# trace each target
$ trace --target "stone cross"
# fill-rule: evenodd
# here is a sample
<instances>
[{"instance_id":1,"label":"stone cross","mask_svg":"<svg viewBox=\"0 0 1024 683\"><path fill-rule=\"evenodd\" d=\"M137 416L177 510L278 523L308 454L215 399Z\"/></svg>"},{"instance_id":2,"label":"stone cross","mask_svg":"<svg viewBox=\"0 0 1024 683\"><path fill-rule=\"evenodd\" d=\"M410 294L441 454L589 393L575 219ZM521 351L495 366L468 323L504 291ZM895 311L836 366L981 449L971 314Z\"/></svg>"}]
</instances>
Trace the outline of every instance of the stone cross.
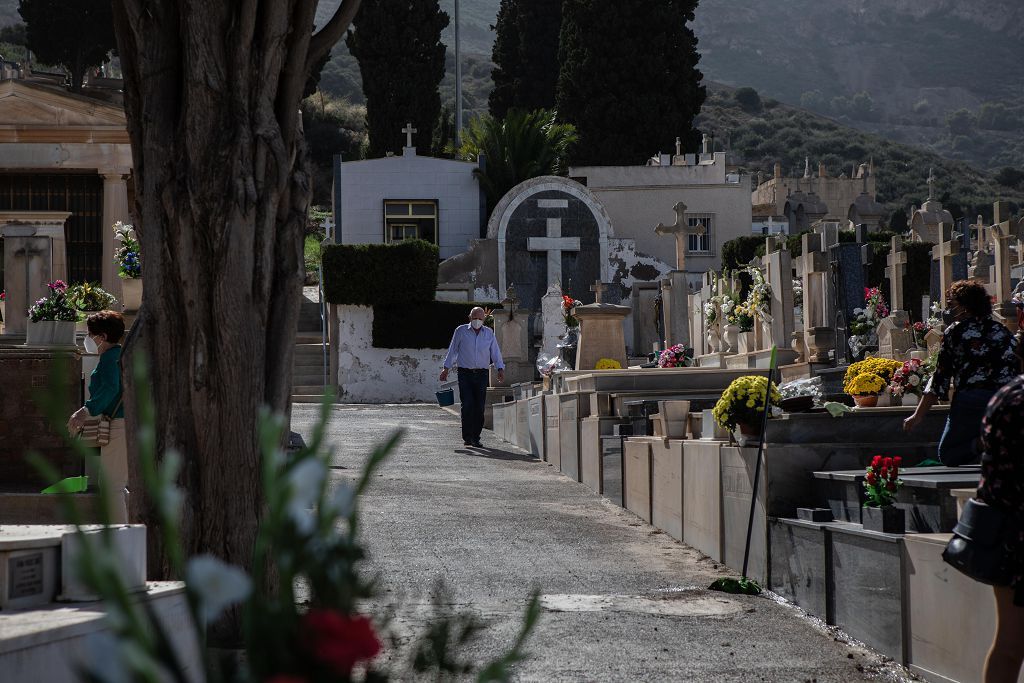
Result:
<instances>
[{"instance_id":1,"label":"stone cross","mask_svg":"<svg viewBox=\"0 0 1024 683\"><path fill-rule=\"evenodd\" d=\"M406 126L401 131L406 134L407 140L406 147L410 148L413 146L412 135L419 131L415 128L414 128L411 122L408 122Z\"/></svg>"},{"instance_id":2,"label":"stone cross","mask_svg":"<svg viewBox=\"0 0 1024 683\"><path fill-rule=\"evenodd\" d=\"M670 226L659 223L655 228L655 233L660 236L671 235L675 236L676 258L676 270L686 271L686 257L689 229L686 218L686 205L682 202L678 202L672 207L676 214L676 223ZM701 222L693 233L703 236L705 229Z\"/></svg>"},{"instance_id":3,"label":"stone cross","mask_svg":"<svg viewBox=\"0 0 1024 683\"><path fill-rule=\"evenodd\" d=\"M933 188L935 180L936 180L934 175L933 168L929 168L929 175L927 179L928 189L928 200L933 199Z\"/></svg>"},{"instance_id":4,"label":"stone cross","mask_svg":"<svg viewBox=\"0 0 1024 683\"><path fill-rule=\"evenodd\" d=\"M1009 300L1012 294L1010 252L1009 248L1012 237L1009 231L1009 221L995 224L990 230L990 236L994 245L993 266L993 285L996 304L1000 304Z\"/></svg>"},{"instance_id":5,"label":"stone cross","mask_svg":"<svg viewBox=\"0 0 1024 683\"><path fill-rule=\"evenodd\" d=\"M547 221L546 237L529 237L527 247L529 251L540 251L547 252L547 281L549 285L561 281L562 254L566 251L580 252L580 237L561 237L561 219L550 217Z\"/></svg>"},{"instance_id":6,"label":"stone cross","mask_svg":"<svg viewBox=\"0 0 1024 683\"><path fill-rule=\"evenodd\" d=\"M952 234L952 226L947 223L941 223L940 230L941 242L932 248L932 259L939 261L940 275L940 295L942 308L946 308L947 304L946 297L946 292L953 280L953 257L959 253L961 244Z\"/></svg>"},{"instance_id":7,"label":"stone cross","mask_svg":"<svg viewBox=\"0 0 1024 683\"><path fill-rule=\"evenodd\" d=\"M594 285L590 286L590 291L595 293L595 302L599 304L602 303L602 297L603 293L607 288L601 280L596 280Z\"/></svg>"},{"instance_id":8,"label":"stone cross","mask_svg":"<svg viewBox=\"0 0 1024 683\"><path fill-rule=\"evenodd\" d=\"M677 136L675 140L676 157L681 155L681 138Z\"/></svg>"},{"instance_id":9,"label":"stone cross","mask_svg":"<svg viewBox=\"0 0 1024 683\"><path fill-rule=\"evenodd\" d=\"M976 248L979 252L985 250L988 242L986 231L987 227L984 222L982 216L978 215L975 224L968 226L975 229L977 234Z\"/></svg>"},{"instance_id":10,"label":"stone cross","mask_svg":"<svg viewBox=\"0 0 1024 683\"><path fill-rule=\"evenodd\" d=\"M507 288L505 300L502 303L508 304L509 308L508 310L510 318L514 317L515 312L518 306L519 302L514 285L514 283Z\"/></svg>"},{"instance_id":11,"label":"stone cross","mask_svg":"<svg viewBox=\"0 0 1024 683\"><path fill-rule=\"evenodd\" d=\"M887 266L885 274L890 283L890 301L892 311L903 310L903 279L906 266L908 262L907 254L902 248L902 238L894 237L890 240L891 250L887 257Z\"/></svg>"}]
</instances>

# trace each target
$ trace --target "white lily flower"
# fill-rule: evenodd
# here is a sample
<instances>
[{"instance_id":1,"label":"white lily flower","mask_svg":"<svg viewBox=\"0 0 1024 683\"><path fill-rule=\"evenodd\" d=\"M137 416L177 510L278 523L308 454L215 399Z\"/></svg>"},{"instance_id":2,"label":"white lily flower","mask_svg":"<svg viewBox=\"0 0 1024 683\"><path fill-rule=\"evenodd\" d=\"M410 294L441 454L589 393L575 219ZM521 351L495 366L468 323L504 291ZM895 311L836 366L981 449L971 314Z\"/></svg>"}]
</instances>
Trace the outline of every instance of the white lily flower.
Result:
<instances>
[{"instance_id":1,"label":"white lily flower","mask_svg":"<svg viewBox=\"0 0 1024 683\"><path fill-rule=\"evenodd\" d=\"M200 617L205 624L217 618L225 608L245 600L251 592L252 584L250 577L240 568L226 563L210 555L199 555L189 560L185 573L187 586L198 598Z\"/></svg>"},{"instance_id":2,"label":"white lily flower","mask_svg":"<svg viewBox=\"0 0 1024 683\"><path fill-rule=\"evenodd\" d=\"M311 457L301 462L289 472L287 482L289 493L287 508L287 512L300 532L304 534L311 533L315 524L311 511L320 498L324 480L327 472L326 466L319 459Z\"/></svg>"}]
</instances>

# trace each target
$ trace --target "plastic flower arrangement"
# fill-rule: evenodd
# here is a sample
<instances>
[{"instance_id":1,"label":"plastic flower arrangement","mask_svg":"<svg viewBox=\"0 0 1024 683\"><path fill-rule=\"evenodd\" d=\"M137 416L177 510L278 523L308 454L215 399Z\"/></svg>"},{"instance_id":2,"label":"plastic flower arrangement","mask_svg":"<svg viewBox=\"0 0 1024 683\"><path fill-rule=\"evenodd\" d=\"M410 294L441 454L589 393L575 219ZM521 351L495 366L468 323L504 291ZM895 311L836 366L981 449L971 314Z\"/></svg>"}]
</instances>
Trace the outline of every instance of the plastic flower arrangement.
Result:
<instances>
[{"instance_id":1,"label":"plastic flower arrangement","mask_svg":"<svg viewBox=\"0 0 1024 683\"><path fill-rule=\"evenodd\" d=\"M718 314L721 303L721 297L715 296L708 301L704 303L704 309L705 321L707 325L713 325L718 319Z\"/></svg>"},{"instance_id":2,"label":"plastic flower arrangement","mask_svg":"<svg viewBox=\"0 0 1024 683\"><path fill-rule=\"evenodd\" d=\"M883 507L892 505L897 491L903 483L899 476L901 461L901 457L884 457L880 455L876 455L866 470L864 485L866 500L864 507Z\"/></svg>"},{"instance_id":3,"label":"plastic flower arrangement","mask_svg":"<svg viewBox=\"0 0 1024 683\"><path fill-rule=\"evenodd\" d=\"M657 365L661 368L692 367L694 361L694 352L693 348L682 344L676 344L660 352Z\"/></svg>"},{"instance_id":4,"label":"plastic flower arrangement","mask_svg":"<svg viewBox=\"0 0 1024 683\"><path fill-rule=\"evenodd\" d=\"M740 423L757 423L761 418L765 405L768 381L765 376L742 376L732 381L715 405L713 412L714 419L719 426L732 430ZM775 407L782 400L777 387L773 382L771 389L770 403Z\"/></svg>"},{"instance_id":5,"label":"plastic flower arrangement","mask_svg":"<svg viewBox=\"0 0 1024 683\"><path fill-rule=\"evenodd\" d=\"M562 314L567 328L574 328L579 326L579 321L573 314L573 309L577 306L581 305L580 301L574 299L570 296L562 294Z\"/></svg>"},{"instance_id":6,"label":"plastic flower arrangement","mask_svg":"<svg viewBox=\"0 0 1024 683\"><path fill-rule=\"evenodd\" d=\"M118 275L123 279L141 278L141 257L140 246L133 226L119 221L113 225L116 240L120 240L120 245L115 252L115 262L118 267Z\"/></svg>"},{"instance_id":7,"label":"plastic flower arrangement","mask_svg":"<svg viewBox=\"0 0 1024 683\"><path fill-rule=\"evenodd\" d=\"M764 278L762 271L759 268L752 267L745 269L752 279L752 283L745 304L748 311L752 314L755 312L764 315L770 313L771 293L771 288Z\"/></svg>"},{"instance_id":8,"label":"plastic flower arrangement","mask_svg":"<svg viewBox=\"0 0 1024 683\"><path fill-rule=\"evenodd\" d=\"M70 286L67 290L67 298L70 305L80 311L98 311L108 309L116 303L116 299L105 290L98 286L88 283L83 283Z\"/></svg>"},{"instance_id":9,"label":"plastic flower arrangement","mask_svg":"<svg viewBox=\"0 0 1024 683\"><path fill-rule=\"evenodd\" d=\"M882 378L887 385L890 382L895 372L904 365L901 361L876 357L872 357L852 364L848 367L844 376L844 384L850 382L858 375L862 373L872 373Z\"/></svg>"},{"instance_id":10,"label":"plastic flower arrangement","mask_svg":"<svg viewBox=\"0 0 1024 683\"><path fill-rule=\"evenodd\" d=\"M720 303L719 307L726 324L737 325L737 319L736 308L740 305L736 296L731 291L725 290L719 296Z\"/></svg>"},{"instance_id":11,"label":"plastic flower arrangement","mask_svg":"<svg viewBox=\"0 0 1024 683\"><path fill-rule=\"evenodd\" d=\"M844 391L853 396L868 396L880 394L886 386L886 381L878 375L871 372L862 372L849 381L844 384Z\"/></svg>"},{"instance_id":12,"label":"plastic flower arrangement","mask_svg":"<svg viewBox=\"0 0 1024 683\"><path fill-rule=\"evenodd\" d=\"M616 360L608 358L602 358L597 361L595 368L597 370L615 370L622 369L621 364Z\"/></svg>"},{"instance_id":13,"label":"plastic flower arrangement","mask_svg":"<svg viewBox=\"0 0 1024 683\"><path fill-rule=\"evenodd\" d=\"M754 323L754 309L746 302L737 306L734 310L735 323L742 332L752 331Z\"/></svg>"},{"instance_id":14,"label":"plastic flower arrangement","mask_svg":"<svg viewBox=\"0 0 1024 683\"><path fill-rule=\"evenodd\" d=\"M850 324L850 334L849 344L854 356L860 356L866 347L877 343L876 329L881 320L889 315L889 310L879 287L864 288L865 300L865 308L855 308L853 312L855 317Z\"/></svg>"},{"instance_id":15,"label":"plastic flower arrangement","mask_svg":"<svg viewBox=\"0 0 1024 683\"><path fill-rule=\"evenodd\" d=\"M31 322L35 323L43 321L60 321L73 322L77 320L77 311L70 305L67 295L67 284L60 280L47 283L49 291L47 296L36 301L28 310L28 315Z\"/></svg>"},{"instance_id":16,"label":"plastic flower arrangement","mask_svg":"<svg viewBox=\"0 0 1024 683\"><path fill-rule=\"evenodd\" d=\"M923 362L917 359L912 359L903 363L902 367L895 371L889 385L890 394L899 398L906 394L921 395L927 374L927 370Z\"/></svg>"}]
</instances>

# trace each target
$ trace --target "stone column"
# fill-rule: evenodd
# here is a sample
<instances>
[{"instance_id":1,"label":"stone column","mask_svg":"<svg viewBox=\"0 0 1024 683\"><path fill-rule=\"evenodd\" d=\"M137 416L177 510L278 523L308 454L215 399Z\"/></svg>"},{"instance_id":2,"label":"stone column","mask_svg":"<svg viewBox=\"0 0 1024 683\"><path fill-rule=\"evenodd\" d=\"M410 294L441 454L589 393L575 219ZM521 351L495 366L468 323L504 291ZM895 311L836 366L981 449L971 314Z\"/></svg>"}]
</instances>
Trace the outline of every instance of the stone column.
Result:
<instances>
[{"instance_id":1,"label":"stone column","mask_svg":"<svg viewBox=\"0 0 1024 683\"><path fill-rule=\"evenodd\" d=\"M27 310L33 302L47 295L46 283L55 279L66 279L66 251L64 233L65 222L71 214L67 212L11 211L0 213L0 234L4 239L4 289L6 293L5 320L5 336L24 337L27 327Z\"/></svg>"},{"instance_id":2,"label":"stone column","mask_svg":"<svg viewBox=\"0 0 1024 683\"><path fill-rule=\"evenodd\" d=\"M127 169L106 169L99 171L104 180L102 228L103 232L102 267L102 287L120 302L122 301L122 287L114 261L114 253L118 245L114 239L113 226L116 221L130 222L130 215L128 201L126 177Z\"/></svg>"}]
</instances>

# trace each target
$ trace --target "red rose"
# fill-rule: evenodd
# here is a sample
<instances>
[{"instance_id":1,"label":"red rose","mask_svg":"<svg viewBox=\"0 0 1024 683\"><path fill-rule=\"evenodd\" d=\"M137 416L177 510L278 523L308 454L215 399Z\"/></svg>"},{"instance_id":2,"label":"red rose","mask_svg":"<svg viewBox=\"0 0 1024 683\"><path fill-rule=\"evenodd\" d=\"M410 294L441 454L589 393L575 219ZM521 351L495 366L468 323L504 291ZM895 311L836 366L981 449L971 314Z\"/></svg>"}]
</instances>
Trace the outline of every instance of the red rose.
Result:
<instances>
[{"instance_id":1,"label":"red rose","mask_svg":"<svg viewBox=\"0 0 1024 683\"><path fill-rule=\"evenodd\" d=\"M885 457L883 461L883 465L886 469L891 468L893 462L891 457Z\"/></svg>"},{"instance_id":2,"label":"red rose","mask_svg":"<svg viewBox=\"0 0 1024 683\"><path fill-rule=\"evenodd\" d=\"M866 476L866 480L870 485L874 485L877 481L877 477L874 472L869 471Z\"/></svg>"},{"instance_id":3,"label":"red rose","mask_svg":"<svg viewBox=\"0 0 1024 683\"><path fill-rule=\"evenodd\" d=\"M874 468L877 468L881 466L882 462L882 457L881 455L877 455L873 458L871 466Z\"/></svg>"},{"instance_id":4,"label":"red rose","mask_svg":"<svg viewBox=\"0 0 1024 683\"><path fill-rule=\"evenodd\" d=\"M372 659L381 651L381 644L375 633L370 620L364 616L349 617L337 611L314 609L306 613L301 621L305 645L315 658L338 673L346 676L350 675L353 668L358 662Z\"/></svg>"},{"instance_id":5,"label":"red rose","mask_svg":"<svg viewBox=\"0 0 1024 683\"><path fill-rule=\"evenodd\" d=\"M895 492L897 487L895 481L890 481L886 486L887 490L891 492Z\"/></svg>"}]
</instances>

